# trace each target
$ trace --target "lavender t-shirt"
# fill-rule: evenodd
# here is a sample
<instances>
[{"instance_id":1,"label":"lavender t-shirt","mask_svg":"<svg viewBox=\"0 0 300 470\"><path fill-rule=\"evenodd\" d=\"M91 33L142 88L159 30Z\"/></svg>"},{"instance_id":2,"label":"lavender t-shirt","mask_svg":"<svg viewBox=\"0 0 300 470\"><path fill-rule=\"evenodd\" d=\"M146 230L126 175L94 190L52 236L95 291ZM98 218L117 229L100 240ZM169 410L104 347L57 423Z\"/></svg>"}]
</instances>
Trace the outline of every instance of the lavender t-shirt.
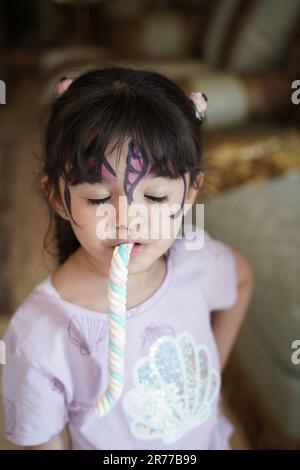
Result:
<instances>
[{"instance_id":1,"label":"lavender t-shirt","mask_svg":"<svg viewBox=\"0 0 300 470\"><path fill-rule=\"evenodd\" d=\"M231 308L237 297L237 283L234 258L229 246L211 237L205 230L190 225L184 230L187 238L177 238L167 252L167 274L161 285L150 298L137 306L127 310L126 328L125 376L123 393L112 409L103 417L98 416L91 410L96 398L106 390L108 374L108 318L106 312L95 312L75 305L61 298L48 277L34 287L15 312L4 337L6 348L6 364L3 368L3 401L7 439L21 445L37 445L48 441L68 423L73 449L124 450L172 450L225 449L233 429L232 425L218 410L220 379L219 358L210 322L211 310ZM202 235L204 241L203 248L197 248ZM197 235L191 242L191 234L196 231Z\"/></svg>"}]
</instances>

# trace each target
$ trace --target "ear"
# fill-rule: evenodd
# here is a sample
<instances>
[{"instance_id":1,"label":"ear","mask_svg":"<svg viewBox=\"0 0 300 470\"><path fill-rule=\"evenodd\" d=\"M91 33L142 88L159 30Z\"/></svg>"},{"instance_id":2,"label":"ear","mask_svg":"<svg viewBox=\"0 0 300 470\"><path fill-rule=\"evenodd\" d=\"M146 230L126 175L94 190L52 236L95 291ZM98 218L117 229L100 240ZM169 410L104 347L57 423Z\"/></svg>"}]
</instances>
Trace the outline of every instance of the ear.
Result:
<instances>
[{"instance_id":1,"label":"ear","mask_svg":"<svg viewBox=\"0 0 300 470\"><path fill-rule=\"evenodd\" d=\"M188 192L186 196L185 203L188 204L193 204L195 200L199 190L202 186L204 181L204 174L202 171L197 175L196 180L196 184L198 188L199 189L195 189L191 184L188 191Z\"/></svg>"},{"instance_id":2,"label":"ear","mask_svg":"<svg viewBox=\"0 0 300 470\"><path fill-rule=\"evenodd\" d=\"M199 190L203 184L204 180L204 174L201 170L199 173L196 178L196 185L199 189L195 189L191 184L189 187L189 189L185 199L184 214L185 217L190 210L191 210L192 206L194 203ZM190 176L188 179L189 183L190 181Z\"/></svg>"},{"instance_id":3,"label":"ear","mask_svg":"<svg viewBox=\"0 0 300 470\"><path fill-rule=\"evenodd\" d=\"M59 215L61 215L65 213L65 209L62 203L60 198L55 198L52 190L49 189L48 182L48 177L47 175L43 175L40 179L40 184L42 191L45 195L53 209Z\"/></svg>"}]
</instances>

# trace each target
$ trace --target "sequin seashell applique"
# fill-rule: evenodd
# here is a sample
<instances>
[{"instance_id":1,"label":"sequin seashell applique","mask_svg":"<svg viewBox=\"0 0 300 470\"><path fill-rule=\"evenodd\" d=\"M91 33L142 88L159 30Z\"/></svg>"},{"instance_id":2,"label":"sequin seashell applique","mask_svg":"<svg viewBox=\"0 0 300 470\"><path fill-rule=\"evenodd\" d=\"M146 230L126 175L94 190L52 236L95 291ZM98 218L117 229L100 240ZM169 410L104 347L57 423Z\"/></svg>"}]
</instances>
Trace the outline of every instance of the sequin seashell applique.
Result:
<instances>
[{"instance_id":1,"label":"sequin seashell applique","mask_svg":"<svg viewBox=\"0 0 300 470\"><path fill-rule=\"evenodd\" d=\"M196 345L191 334L184 332L175 337L167 335L159 338L152 344L148 355L139 359L135 365L133 374L136 387L129 390L123 400L124 409L132 418L130 425L131 431L136 438L147 440L154 439L160 439L166 444L174 443L188 432L208 419L212 411L212 404L219 392L220 382L220 376L218 371L212 368L210 351L203 345Z\"/></svg>"}]
</instances>

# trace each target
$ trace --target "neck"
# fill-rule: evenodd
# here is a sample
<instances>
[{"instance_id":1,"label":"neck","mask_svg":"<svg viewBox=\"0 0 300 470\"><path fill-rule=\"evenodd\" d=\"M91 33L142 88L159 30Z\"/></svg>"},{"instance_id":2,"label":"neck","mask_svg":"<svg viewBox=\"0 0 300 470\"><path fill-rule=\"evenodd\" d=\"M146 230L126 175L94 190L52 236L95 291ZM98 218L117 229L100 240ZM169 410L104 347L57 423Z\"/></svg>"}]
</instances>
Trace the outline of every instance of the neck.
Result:
<instances>
[{"instance_id":1,"label":"neck","mask_svg":"<svg viewBox=\"0 0 300 470\"><path fill-rule=\"evenodd\" d=\"M106 265L102 264L97 260L92 257L80 246L77 251L72 256L73 262L76 266L77 273L84 283L88 283L92 290L98 291L99 287L99 282L101 279L104 284L108 281L110 265ZM136 292L146 291L148 286L151 284L151 280L155 279L157 275L162 269L162 265L165 261L162 255L146 270L128 274L127 285L127 298L133 298Z\"/></svg>"}]
</instances>

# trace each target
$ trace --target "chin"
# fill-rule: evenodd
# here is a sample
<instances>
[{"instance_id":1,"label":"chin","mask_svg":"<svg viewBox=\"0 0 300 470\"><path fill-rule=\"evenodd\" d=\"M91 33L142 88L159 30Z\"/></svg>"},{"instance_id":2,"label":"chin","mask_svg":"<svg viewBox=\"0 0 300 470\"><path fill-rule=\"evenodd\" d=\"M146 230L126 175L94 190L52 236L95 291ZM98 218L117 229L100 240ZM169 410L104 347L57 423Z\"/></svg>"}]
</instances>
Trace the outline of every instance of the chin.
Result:
<instances>
[{"instance_id":1,"label":"chin","mask_svg":"<svg viewBox=\"0 0 300 470\"><path fill-rule=\"evenodd\" d=\"M137 256L135 257L131 257L129 262L128 269L128 274L134 274L140 272L145 271L150 267L152 263L145 257L141 257Z\"/></svg>"}]
</instances>

